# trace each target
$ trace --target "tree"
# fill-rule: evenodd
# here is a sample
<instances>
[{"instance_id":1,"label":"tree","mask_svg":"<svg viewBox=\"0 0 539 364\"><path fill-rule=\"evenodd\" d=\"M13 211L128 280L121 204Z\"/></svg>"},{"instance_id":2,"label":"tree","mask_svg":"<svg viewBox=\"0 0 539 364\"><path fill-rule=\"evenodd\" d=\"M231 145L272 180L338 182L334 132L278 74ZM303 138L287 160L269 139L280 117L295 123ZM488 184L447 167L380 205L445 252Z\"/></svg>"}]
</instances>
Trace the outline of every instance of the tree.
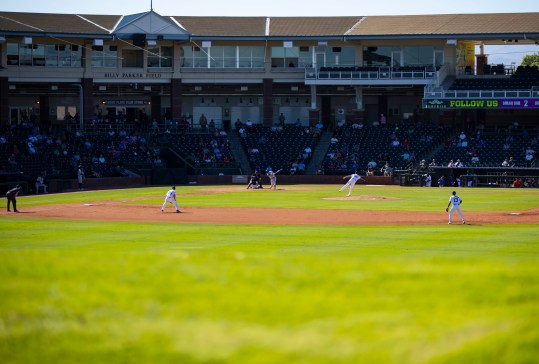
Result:
<instances>
[{"instance_id":1,"label":"tree","mask_svg":"<svg viewBox=\"0 0 539 364\"><path fill-rule=\"evenodd\" d=\"M537 54L529 54L523 57L521 64L523 66L539 66L539 53L535 53Z\"/></svg>"}]
</instances>

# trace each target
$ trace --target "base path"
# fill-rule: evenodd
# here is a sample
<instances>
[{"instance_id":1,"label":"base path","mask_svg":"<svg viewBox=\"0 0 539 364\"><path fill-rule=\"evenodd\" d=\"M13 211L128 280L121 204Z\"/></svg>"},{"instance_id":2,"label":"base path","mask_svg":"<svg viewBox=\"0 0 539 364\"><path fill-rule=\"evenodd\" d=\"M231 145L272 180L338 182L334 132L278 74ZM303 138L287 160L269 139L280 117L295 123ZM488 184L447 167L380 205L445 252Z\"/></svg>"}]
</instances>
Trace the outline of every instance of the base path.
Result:
<instances>
[{"instance_id":1,"label":"base path","mask_svg":"<svg viewBox=\"0 0 539 364\"><path fill-rule=\"evenodd\" d=\"M161 205L147 205L125 204L114 201L101 201L94 203L80 203L26 207L21 206L21 214L9 213L9 216L24 218L53 218L75 220L156 222L187 223L230 224L268 224L291 225L436 225L447 224L448 215L445 211L439 212L356 210L284 209L266 208L186 207L182 208L182 213L175 213L174 207L168 206L164 213L160 210ZM471 225L496 224L537 224L539 220L539 209L517 211L488 211L482 212L464 211L467 223ZM459 225L460 220L457 215L452 224Z\"/></svg>"}]
</instances>

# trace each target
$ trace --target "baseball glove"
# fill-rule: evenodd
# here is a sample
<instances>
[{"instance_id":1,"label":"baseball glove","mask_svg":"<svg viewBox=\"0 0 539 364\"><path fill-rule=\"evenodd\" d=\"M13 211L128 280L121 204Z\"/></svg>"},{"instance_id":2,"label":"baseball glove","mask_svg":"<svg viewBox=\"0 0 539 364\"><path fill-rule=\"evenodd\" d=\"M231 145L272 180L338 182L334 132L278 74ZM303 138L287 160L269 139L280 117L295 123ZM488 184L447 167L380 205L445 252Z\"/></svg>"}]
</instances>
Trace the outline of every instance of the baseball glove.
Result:
<instances>
[{"instance_id":1,"label":"baseball glove","mask_svg":"<svg viewBox=\"0 0 539 364\"><path fill-rule=\"evenodd\" d=\"M446 208L445 211L448 212L448 208Z\"/></svg>"}]
</instances>

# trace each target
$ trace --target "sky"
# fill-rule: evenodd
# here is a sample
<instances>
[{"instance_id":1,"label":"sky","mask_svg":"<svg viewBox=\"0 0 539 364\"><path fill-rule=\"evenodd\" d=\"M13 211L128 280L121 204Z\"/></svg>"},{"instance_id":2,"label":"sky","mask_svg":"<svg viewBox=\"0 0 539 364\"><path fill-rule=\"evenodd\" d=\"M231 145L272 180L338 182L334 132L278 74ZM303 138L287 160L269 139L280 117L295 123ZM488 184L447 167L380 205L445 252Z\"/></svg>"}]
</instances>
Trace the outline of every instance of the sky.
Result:
<instances>
[{"instance_id":1,"label":"sky","mask_svg":"<svg viewBox=\"0 0 539 364\"><path fill-rule=\"evenodd\" d=\"M539 1L535 0L501 1L497 0L450 0L446 1L434 0L407 1L397 0L385 0L381 1L363 0L269 0L262 1L250 0L95 0L88 1L71 0L0 0L0 11L60 13L95 14L108 14L123 15L149 11L153 2L153 9L161 15L204 16L341 16L392 15L478 13L539 12Z\"/></svg>"},{"instance_id":2,"label":"sky","mask_svg":"<svg viewBox=\"0 0 539 364\"><path fill-rule=\"evenodd\" d=\"M450 14L487 13L539 12L539 0L500 1L496 0L450 0L446 1L434 0L407 1L399 0L383 0L379 1L363 0L269 0L262 1L250 0L95 0L88 1L72 0L0 0L0 11L45 13L98 14L128 15L148 11L153 6L154 11L162 15L191 16L350 16L395 15ZM506 46L493 46L485 49L485 53L489 54L489 63L520 64L520 60L526 54L539 52L539 46L516 47Z\"/></svg>"}]
</instances>

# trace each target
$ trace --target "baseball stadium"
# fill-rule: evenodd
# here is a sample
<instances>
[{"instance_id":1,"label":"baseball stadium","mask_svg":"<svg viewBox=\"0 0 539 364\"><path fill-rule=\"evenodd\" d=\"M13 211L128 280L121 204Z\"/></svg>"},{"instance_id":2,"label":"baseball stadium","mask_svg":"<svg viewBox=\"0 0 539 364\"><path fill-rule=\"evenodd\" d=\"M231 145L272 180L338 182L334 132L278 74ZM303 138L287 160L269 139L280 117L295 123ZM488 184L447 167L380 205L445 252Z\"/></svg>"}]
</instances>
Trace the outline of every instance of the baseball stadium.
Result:
<instances>
[{"instance_id":1,"label":"baseball stadium","mask_svg":"<svg viewBox=\"0 0 539 364\"><path fill-rule=\"evenodd\" d=\"M143 13L114 15L59 14L0 11L0 263L0 356L2 363L533 363L539 358L539 166L536 161L539 135L539 74L537 54L523 58L522 65L489 63L489 45L539 45L539 13L521 13L315 17L248 17L161 15L152 9ZM452 195L462 217L448 218Z\"/></svg>"}]
</instances>

